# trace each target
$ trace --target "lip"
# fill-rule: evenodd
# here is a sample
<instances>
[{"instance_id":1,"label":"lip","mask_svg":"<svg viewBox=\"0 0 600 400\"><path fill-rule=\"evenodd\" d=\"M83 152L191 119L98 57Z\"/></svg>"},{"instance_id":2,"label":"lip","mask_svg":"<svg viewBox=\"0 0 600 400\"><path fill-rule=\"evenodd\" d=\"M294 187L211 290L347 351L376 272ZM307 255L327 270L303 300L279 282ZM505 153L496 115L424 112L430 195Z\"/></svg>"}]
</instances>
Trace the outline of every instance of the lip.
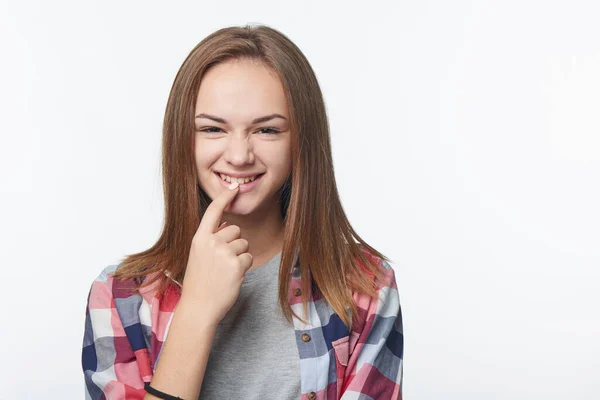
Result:
<instances>
[{"instance_id":1,"label":"lip","mask_svg":"<svg viewBox=\"0 0 600 400\"><path fill-rule=\"evenodd\" d=\"M239 193L246 193L254 189L261 180L265 173L261 173L254 181L242 184L239 185L240 189ZM228 188L231 183L223 180L220 176L218 172L215 171L214 173L223 188Z\"/></svg>"}]
</instances>

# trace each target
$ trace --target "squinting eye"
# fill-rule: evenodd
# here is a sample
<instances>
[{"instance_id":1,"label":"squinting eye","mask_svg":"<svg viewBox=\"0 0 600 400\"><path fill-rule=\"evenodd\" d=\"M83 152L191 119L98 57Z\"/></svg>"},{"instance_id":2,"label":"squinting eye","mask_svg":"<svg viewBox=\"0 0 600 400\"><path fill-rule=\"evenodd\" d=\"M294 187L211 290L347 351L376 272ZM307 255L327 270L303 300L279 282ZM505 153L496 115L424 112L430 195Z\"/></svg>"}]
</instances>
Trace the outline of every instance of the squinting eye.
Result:
<instances>
[{"instance_id":1,"label":"squinting eye","mask_svg":"<svg viewBox=\"0 0 600 400\"><path fill-rule=\"evenodd\" d=\"M281 133L280 132L280 131L274 128L270 127L265 127L267 128L262 128L257 132L269 135L273 135ZM217 127L207 127L205 128L196 130L200 132L215 133L222 131L222 129Z\"/></svg>"},{"instance_id":2,"label":"squinting eye","mask_svg":"<svg viewBox=\"0 0 600 400\"><path fill-rule=\"evenodd\" d=\"M268 127L266 128L262 128L259 130L262 134L263 133L270 135L275 134L279 134L280 132L280 131L274 128ZM262 132L266 130L272 131L268 133L266 132Z\"/></svg>"},{"instance_id":3,"label":"squinting eye","mask_svg":"<svg viewBox=\"0 0 600 400\"><path fill-rule=\"evenodd\" d=\"M209 127L202 129L198 130L198 131L210 133L216 133L216 131L212 131L212 129L217 129L215 130L219 131L222 129L215 127Z\"/></svg>"}]
</instances>

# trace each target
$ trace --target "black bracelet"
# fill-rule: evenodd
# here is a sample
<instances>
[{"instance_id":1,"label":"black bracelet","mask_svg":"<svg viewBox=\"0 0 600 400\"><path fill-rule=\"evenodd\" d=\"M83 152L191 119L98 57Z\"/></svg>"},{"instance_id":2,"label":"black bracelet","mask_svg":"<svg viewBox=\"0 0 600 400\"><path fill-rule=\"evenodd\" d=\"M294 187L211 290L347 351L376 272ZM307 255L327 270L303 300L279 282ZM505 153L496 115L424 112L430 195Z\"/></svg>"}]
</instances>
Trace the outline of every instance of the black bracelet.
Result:
<instances>
[{"instance_id":1,"label":"black bracelet","mask_svg":"<svg viewBox=\"0 0 600 400\"><path fill-rule=\"evenodd\" d=\"M183 400L182 398L170 395L163 392L161 392L156 389L151 387L149 382L144 383L144 389L149 393L162 399L171 400Z\"/></svg>"}]
</instances>

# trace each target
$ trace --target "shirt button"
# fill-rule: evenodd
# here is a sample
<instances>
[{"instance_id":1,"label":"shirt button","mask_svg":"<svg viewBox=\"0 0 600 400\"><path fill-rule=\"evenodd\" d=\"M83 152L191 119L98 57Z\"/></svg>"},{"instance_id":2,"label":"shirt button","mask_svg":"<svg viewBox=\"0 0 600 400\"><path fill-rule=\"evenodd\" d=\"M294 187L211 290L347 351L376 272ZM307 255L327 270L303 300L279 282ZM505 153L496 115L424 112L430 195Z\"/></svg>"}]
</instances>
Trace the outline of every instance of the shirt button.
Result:
<instances>
[{"instance_id":1,"label":"shirt button","mask_svg":"<svg viewBox=\"0 0 600 400\"><path fill-rule=\"evenodd\" d=\"M294 295L297 297L301 296L302 292L300 288L296 288L294 291Z\"/></svg>"},{"instance_id":2,"label":"shirt button","mask_svg":"<svg viewBox=\"0 0 600 400\"><path fill-rule=\"evenodd\" d=\"M310 335L306 334L307 333L303 333L301 337L302 341L307 342L309 342L311 339Z\"/></svg>"},{"instance_id":3,"label":"shirt button","mask_svg":"<svg viewBox=\"0 0 600 400\"><path fill-rule=\"evenodd\" d=\"M316 398L316 393L314 392L309 392L308 394L308 398L311 400L312 400Z\"/></svg>"}]
</instances>

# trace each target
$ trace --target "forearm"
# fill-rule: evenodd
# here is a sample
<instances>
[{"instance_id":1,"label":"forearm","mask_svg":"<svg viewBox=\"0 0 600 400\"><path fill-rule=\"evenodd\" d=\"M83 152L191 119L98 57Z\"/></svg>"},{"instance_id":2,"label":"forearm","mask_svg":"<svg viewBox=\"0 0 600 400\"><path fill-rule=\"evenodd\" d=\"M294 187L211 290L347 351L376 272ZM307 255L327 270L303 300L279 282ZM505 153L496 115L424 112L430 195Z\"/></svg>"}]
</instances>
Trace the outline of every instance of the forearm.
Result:
<instances>
[{"instance_id":1,"label":"forearm","mask_svg":"<svg viewBox=\"0 0 600 400\"><path fill-rule=\"evenodd\" d=\"M151 382L153 388L171 395L180 397L185 400L198 399L216 329L218 323L206 318L202 318L199 312L192 303L187 303L180 301L175 312L161 355ZM154 400L159 398L146 393L144 400Z\"/></svg>"}]
</instances>

